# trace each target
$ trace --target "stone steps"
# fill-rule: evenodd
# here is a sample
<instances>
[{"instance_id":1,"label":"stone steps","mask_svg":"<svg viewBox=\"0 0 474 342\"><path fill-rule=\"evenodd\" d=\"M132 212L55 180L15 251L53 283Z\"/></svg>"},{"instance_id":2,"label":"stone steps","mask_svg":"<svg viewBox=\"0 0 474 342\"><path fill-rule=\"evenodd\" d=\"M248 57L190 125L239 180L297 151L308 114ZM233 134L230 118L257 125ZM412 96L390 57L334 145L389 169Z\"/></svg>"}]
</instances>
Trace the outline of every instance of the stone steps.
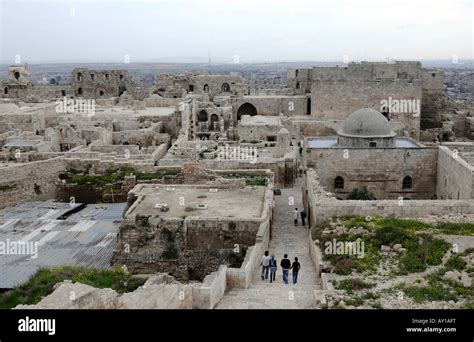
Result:
<instances>
[{"instance_id":1,"label":"stone steps","mask_svg":"<svg viewBox=\"0 0 474 342\"><path fill-rule=\"evenodd\" d=\"M275 196L274 218L271 238L268 249L270 253L275 255L278 264L286 252L291 261L297 256L301 265L297 284L292 284L292 271L289 272L289 284L283 284L281 268L278 266L275 282L262 281L260 275L261 270L257 270L248 289L229 289L215 308L220 309L305 309L316 308L316 301L314 290L320 289L320 281L317 277L316 272L308 254L309 243L308 236L308 228L300 225L295 226L293 220L293 211L295 207L302 209L300 184L290 189L282 189L282 196ZM289 196L294 198L294 206L287 205Z\"/></svg>"}]
</instances>

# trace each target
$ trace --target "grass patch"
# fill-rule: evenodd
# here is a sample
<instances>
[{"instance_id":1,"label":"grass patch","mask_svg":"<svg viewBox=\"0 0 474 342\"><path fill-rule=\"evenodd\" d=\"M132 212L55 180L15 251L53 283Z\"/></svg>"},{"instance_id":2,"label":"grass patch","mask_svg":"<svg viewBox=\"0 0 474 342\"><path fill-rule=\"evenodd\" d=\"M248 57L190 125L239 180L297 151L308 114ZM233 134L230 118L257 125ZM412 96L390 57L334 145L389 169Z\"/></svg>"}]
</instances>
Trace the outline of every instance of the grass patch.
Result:
<instances>
[{"instance_id":1,"label":"grass patch","mask_svg":"<svg viewBox=\"0 0 474 342\"><path fill-rule=\"evenodd\" d=\"M99 270L76 266L60 266L62 267L47 268L41 269L25 283L11 290L0 295L0 309L10 309L22 304L37 304L43 297L52 293L55 284L68 279L74 283L78 282L98 288L110 288L120 293L131 292L144 284L145 279L132 278L132 275L124 272L121 268L116 268L105 270Z\"/></svg>"},{"instance_id":2,"label":"grass patch","mask_svg":"<svg viewBox=\"0 0 474 342\"><path fill-rule=\"evenodd\" d=\"M404 293L408 296L413 299L416 303L420 303L428 301L451 301L449 300L457 301L456 295L452 293L449 289L445 288L440 284L431 284L425 287L419 286L403 286L399 287L404 291Z\"/></svg>"},{"instance_id":3,"label":"grass patch","mask_svg":"<svg viewBox=\"0 0 474 342\"><path fill-rule=\"evenodd\" d=\"M436 229L441 233L445 234L458 235L473 235L474 233L474 223L458 223L442 222L438 222L436 225Z\"/></svg>"},{"instance_id":4,"label":"grass patch","mask_svg":"<svg viewBox=\"0 0 474 342\"><path fill-rule=\"evenodd\" d=\"M266 178L264 177L256 177L254 178L246 178L246 185L249 186L266 186Z\"/></svg>"},{"instance_id":5,"label":"grass patch","mask_svg":"<svg viewBox=\"0 0 474 342\"><path fill-rule=\"evenodd\" d=\"M349 279L345 279L338 282L335 287L337 289L344 290L348 293L352 293L354 291L359 291L359 290L371 288L375 286L375 284L367 283L362 280L358 278L351 278Z\"/></svg>"},{"instance_id":6,"label":"grass patch","mask_svg":"<svg viewBox=\"0 0 474 342\"><path fill-rule=\"evenodd\" d=\"M462 259L461 258L459 254L455 254L457 255L450 256L452 257L447 261L445 265L449 270L453 270L455 269L461 271L466 267L467 263Z\"/></svg>"}]
</instances>

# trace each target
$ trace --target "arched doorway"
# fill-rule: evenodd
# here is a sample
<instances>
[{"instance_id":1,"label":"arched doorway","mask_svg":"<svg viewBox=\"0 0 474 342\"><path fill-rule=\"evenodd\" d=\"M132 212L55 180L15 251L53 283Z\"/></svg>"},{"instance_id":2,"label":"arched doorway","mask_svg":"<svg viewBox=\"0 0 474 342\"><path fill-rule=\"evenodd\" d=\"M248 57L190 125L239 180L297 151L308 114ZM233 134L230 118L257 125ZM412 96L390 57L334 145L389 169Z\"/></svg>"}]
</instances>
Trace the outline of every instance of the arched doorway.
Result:
<instances>
[{"instance_id":1,"label":"arched doorway","mask_svg":"<svg viewBox=\"0 0 474 342\"><path fill-rule=\"evenodd\" d=\"M226 82L224 83L223 83L221 88L222 92L230 92L230 85Z\"/></svg>"},{"instance_id":2,"label":"arched doorway","mask_svg":"<svg viewBox=\"0 0 474 342\"><path fill-rule=\"evenodd\" d=\"M217 114L212 114L210 120L210 130L217 130L219 129L218 125L219 118ZM217 124L215 124L216 122Z\"/></svg>"},{"instance_id":3,"label":"arched doorway","mask_svg":"<svg viewBox=\"0 0 474 342\"><path fill-rule=\"evenodd\" d=\"M257 109L252 104L248 103L243 103L239 108L237 112L237 120L239 121L243 115L248 115L253 116L257 115Z\"/></svg>"},{"instance_id":4,"label":"arched doorway","mask_svg":"<svg viewBox=\"0 0 474 342\"><path fill-rule=\"evenodd\" d=\"M125 92L127 91L126 87L122 86L119 86L119 92L118 96L120 96Z\"/></svg>"},{"instance_id":5,"label":"arched doorway","mask_svg":"<svg viewBox=\"0 0 474 342\"><path fill-rule=\"evenodd\" d=\"M77 90L77 95L83 95L83 91L82 87L79 87Z\"/></svg>"},{"instance_id":6,"label":"arched doorway","mask_svg":"<svg viewBox=\"0 0 474 342\"><path fill-rule=\"evenodd\" d=\"M203 88L203 90L206 94L207 93L209 92L209 88L208 84L205 84Z\"/></svg>"},{"instance_id":7,"label":"arched doorway","mask_svg":"<svg viewBox=\"0 0 474 342\"><path fill-rule=\"evenodd\" d=\"M5 87L4 90L4 94L8 94L8 87Z\"/></svg>"},{"instance_id":8,"label":"arched doorway","mask_svg":"<svg viewBox=\"0 0 474 342\"><path fill-rule=\"evenodd\" d=\"M205 110L201 110L198 114L198 118L197 116L198 122L204 122L208 121L208 114Z\"/></svg>"}]
</instances>

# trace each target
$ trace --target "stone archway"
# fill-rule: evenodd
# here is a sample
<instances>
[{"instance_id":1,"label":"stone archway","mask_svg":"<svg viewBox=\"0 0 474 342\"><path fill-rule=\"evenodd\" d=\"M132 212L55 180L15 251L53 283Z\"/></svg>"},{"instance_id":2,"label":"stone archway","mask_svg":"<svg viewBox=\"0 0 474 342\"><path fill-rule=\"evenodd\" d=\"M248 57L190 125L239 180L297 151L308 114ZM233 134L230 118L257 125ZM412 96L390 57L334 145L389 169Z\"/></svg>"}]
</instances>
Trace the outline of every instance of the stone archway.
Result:
<instances>
[{"instance_id":1,"label":"stone archway","mask_svg":"<svg viewBox=\"0 0 474 342\"><path fill-rule=\"evenodd\" d=\"M204 110L202 110L198 113L197 118L198 122L207 122L208 120L208 113Z\"/></svg>"},{"instance_id":2,"label":"stone archway","mask_svg":"<svg viewBox=\"0 0 474 342\"><path fill-rule=\"evenodd\" d=\"M229 83L225 82L222 84L221 91L224 92L230 92L230 87Z\"/></svg>"},{"instance_id":3,"label":"stone archway","mask_svg":"<svg viewBox=\"0 0 474 342\"><path fill-rule=\"evenodd\" d=\"M237 120L240 121L241 117L244 115L248 115L253 116L257 115L257 111L256 107L251 104L247 102L247 103L242 104L239 108L237 112Z\"/></svg>"},{"instance_id":4,"label":"stone archway","mask_svg":"<svg viewBox=\"0 0 474 342\"><path fill-rule=\"evenodd\" d=\"M217 114L212 114L210 118L210 130L219 130L219 118ZM218 124L215 124L216 123Z\"/></svg>"}]
</instances>

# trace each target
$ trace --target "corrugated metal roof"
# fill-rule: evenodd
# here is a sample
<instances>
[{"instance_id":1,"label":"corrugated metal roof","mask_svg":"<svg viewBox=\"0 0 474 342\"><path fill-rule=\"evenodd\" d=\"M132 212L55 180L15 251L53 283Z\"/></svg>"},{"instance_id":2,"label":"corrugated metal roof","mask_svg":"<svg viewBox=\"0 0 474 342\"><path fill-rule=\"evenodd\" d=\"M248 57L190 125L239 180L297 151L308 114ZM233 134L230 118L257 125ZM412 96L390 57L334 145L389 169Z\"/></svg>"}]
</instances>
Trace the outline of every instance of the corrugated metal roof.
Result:
<instances>
[{"instance_id":1,"label":"corrugated metal roof","mask_svg":"<svg viewBox=\"0 0 474 342\"><path fill-rule=\"evenodd\" d=\"M12 288L24 282L41 267L68 265L79 265L102 269L110 267L110 260L115 247L119 224L126 203L96 205L92 204L75 213L63 220L56 219L65 214L73 208L69 203L58 203L51 200L44 202L29 202L0 210L0 244L6 247L21 241L25 242L24 249L21 254L12 255L6 250L6 254L0 255L0 288ZM35 243L37 243L37 257L34 259Z\"/></svg>"}]
</instances>

